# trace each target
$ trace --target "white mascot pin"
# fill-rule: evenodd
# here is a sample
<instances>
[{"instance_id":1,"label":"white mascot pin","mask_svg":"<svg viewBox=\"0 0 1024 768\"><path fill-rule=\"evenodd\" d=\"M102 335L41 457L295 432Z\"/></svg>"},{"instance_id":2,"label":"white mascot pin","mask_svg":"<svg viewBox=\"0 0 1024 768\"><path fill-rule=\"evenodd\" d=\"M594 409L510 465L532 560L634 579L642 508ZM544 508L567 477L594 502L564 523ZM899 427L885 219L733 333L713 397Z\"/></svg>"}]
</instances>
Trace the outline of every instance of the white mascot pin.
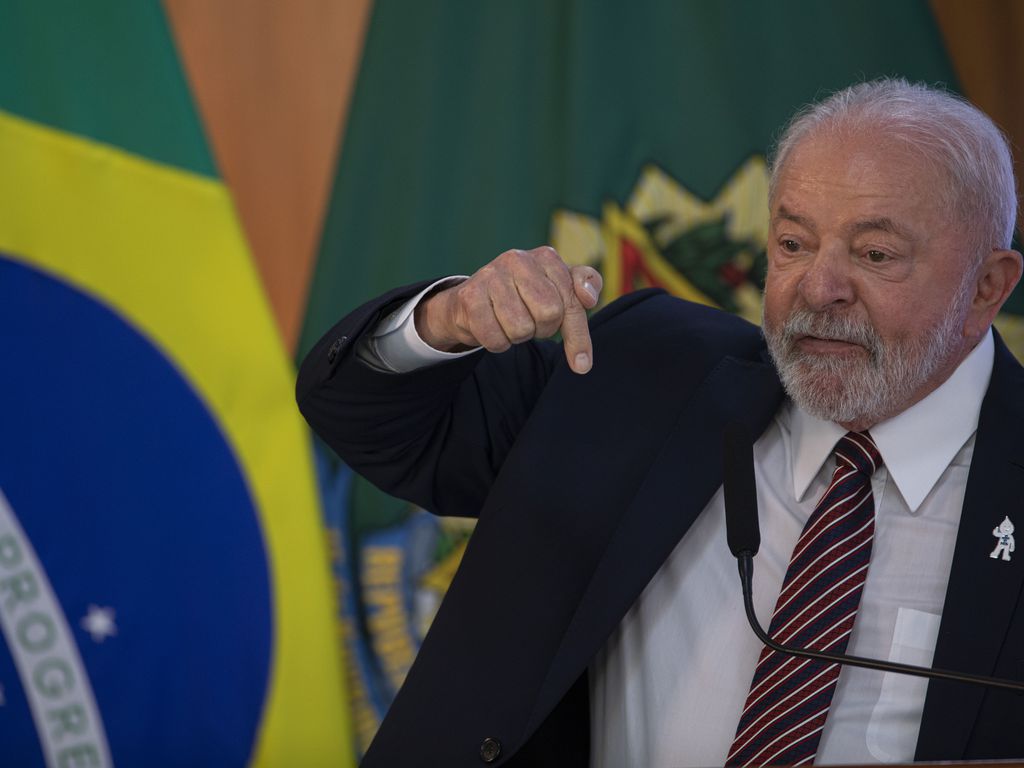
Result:
<instances>
[{"instance_id":1,"label":"white mascot pin","mask_svg":"<svg viewBox=\"0 0 1024 768\"><path fill-rule=\"evenodd\" d=\"M1014 526L1007 516L1004 519L993 531L993 535L997 537L998 542L994 550L991 552L990 557L994 559L999 558L1000 553L1003 561L1010 561L1010 553L1014 552L1015 548L1015 542L1013 534Z\"/></svg>"}]
</instances>

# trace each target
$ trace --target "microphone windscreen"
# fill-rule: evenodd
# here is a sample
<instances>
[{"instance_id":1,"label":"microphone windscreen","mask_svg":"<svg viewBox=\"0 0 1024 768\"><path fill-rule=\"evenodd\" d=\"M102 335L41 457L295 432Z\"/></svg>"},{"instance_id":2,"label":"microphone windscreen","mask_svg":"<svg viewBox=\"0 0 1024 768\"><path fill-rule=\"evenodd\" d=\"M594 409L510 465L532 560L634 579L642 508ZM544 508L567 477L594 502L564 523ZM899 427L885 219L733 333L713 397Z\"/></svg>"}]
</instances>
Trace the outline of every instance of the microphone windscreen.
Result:
<instances>
[{"instance_id":1,"label":"microphone windscreen","mask_svg":"<svg viewBox=\"0 0 1024 768\"><path fill-rule=\"evenodd\" d=\"M759 549L760 539L756 485L753 457L753 440L747 427L738 421L727 424L724 434L723 469L723 483L728 545L733 555L738 557L742 554L755 555Z\"/></svg>"}]
</instances>

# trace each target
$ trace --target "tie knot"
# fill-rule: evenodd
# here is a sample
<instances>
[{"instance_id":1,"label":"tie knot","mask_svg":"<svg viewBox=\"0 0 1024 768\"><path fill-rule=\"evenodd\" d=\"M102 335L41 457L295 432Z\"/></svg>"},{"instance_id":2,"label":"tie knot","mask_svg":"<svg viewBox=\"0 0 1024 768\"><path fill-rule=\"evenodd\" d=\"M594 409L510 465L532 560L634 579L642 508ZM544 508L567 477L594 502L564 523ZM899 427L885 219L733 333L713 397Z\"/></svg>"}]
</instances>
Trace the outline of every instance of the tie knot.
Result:
<instances>
[{"instance_id":1,"label":"tie knot","mask_svg":"<svg viewBox=\"0 0 1024 768\"><path fill-rule=\"evenodd\" d=\"M881 455L873 439L868 432L849 432L838 441L835 450L838 462L854 468L868 477L872 476L875 470L882 465Z\"/></svg>"}]
</instances>

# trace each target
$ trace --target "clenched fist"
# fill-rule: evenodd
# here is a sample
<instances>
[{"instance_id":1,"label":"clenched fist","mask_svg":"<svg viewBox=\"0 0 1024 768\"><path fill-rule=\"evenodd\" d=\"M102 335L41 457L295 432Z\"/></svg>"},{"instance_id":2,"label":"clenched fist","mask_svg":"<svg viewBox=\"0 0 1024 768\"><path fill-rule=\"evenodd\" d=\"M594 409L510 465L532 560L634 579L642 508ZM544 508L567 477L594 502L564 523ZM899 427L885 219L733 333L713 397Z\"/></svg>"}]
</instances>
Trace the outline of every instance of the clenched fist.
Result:
<instances>
[{"instance_id":1,"label":"clenched fist","mask_svg":"<svg viewBox=\"0 0 1024 768\"><path fill-rule=\"evenodd\" d=\"M415 314L416 328L422 339L437 350L450 351L480 346L494 352L505 351L512 345L536 338L547 338L561 331L567 361L572 370L580 374L588 372L593 364L593 353L585 310L596 306L603 280L597 270L586 266L568 267L552 247L544 246L527 251L513 250L505 252L463 282L432 295L420 303Z\"/></svg>"}]
</instances>

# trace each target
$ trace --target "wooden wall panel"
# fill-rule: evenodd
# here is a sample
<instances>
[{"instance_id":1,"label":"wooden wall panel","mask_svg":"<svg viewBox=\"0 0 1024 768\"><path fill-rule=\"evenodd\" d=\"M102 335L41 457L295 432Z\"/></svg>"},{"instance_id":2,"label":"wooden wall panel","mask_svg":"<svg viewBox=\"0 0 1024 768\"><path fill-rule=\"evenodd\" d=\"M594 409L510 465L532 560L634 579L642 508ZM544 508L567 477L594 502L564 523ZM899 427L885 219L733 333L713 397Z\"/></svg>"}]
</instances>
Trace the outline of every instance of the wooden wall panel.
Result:
<instances>
[{"instance_id":1,"label":"wooden wall panel","mask_svg":"<svg viewBox=\"0 0 1024 768\"><path fill-rule=\"evenodd\" d=\"M234 196L242 222L286 346L293 353L303 317L307 287L319 243L323 217L331 187L350 96L358 69L371 0L216 0L165 0L164 5L217 162Z\"/></svg>"},{"instance_id":2,"label":"wooden wall panel","mask_svg":"<svg viewBox=\"0 0 1024 768\"><path fill-rule=\"evenodd\" d=\"M930 0L954 67L966 96L990 115L1010 137L1018 167L1018 177L1024 144L1024 7L1024 3L1012 0ZM1021 222L1018 215L1018 231Z\"/></svg>"}]
</instances>

